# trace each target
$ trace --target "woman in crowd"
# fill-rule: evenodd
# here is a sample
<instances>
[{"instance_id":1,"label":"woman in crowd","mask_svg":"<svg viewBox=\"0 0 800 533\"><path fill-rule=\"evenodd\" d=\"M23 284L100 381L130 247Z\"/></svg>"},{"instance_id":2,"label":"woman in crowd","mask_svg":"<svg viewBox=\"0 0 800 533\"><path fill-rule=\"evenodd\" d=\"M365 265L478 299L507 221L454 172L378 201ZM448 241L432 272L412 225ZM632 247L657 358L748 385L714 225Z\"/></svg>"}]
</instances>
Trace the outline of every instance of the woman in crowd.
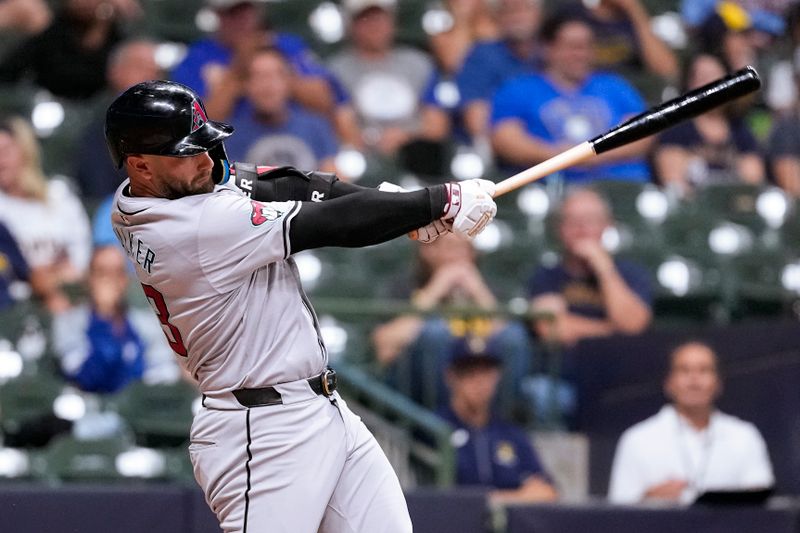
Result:
<instances>
[{"instance_id":1,"label":"woman in crowd","mask_svg":"<svg viewBox=\"0 0 800 533\"><path fill-rule=\"evenodd\" d=\"M88 217L80 201L71 191L67 184L59 179L47 180L41 166L39 145L29 124L22 118L11 118L0 122L0 221L6 225L18 243L25 259L32 268L46 272L47 279L55 287L77 282L83 278L88 264L90 253L90 229Z\"/></svg>"}]
</instances>

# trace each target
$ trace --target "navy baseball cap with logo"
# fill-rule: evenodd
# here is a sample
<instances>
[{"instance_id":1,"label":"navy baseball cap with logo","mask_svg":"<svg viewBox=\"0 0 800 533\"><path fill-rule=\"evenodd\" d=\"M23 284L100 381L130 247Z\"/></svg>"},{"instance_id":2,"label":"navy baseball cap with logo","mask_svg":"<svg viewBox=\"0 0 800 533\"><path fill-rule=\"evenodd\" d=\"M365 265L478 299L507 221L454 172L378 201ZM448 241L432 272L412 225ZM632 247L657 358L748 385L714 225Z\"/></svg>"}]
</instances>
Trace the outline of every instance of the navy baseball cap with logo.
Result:
<instances>
[{"instance_id":1,"label":"navy baseball cap with logo","mask_svg":"<svg viewBox=\"0 0 800 533\"><path fill-rule=\"evenodd\" d=\"M497 353L495 348L491 346L484 337L474 336L466 336L457 339L453 344L449 359L449 365L452 369L457 370L479 367L501 367L503 362L501 356Z\"/></svg>"}]
</instances>

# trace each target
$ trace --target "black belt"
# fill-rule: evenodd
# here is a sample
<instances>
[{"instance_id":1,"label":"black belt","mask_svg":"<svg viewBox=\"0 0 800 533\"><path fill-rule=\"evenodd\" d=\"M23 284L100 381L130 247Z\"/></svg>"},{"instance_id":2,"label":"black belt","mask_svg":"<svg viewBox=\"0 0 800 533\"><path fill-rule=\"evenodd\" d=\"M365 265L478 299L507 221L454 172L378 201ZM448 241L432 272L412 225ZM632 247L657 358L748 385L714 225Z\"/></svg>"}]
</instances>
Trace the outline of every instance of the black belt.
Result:
<instances>
[{"instance_id":1,"label":"black belt","mask_svg":"<svg viewBox=\"0 0 800 533\"><path fill-rule=\"evenodd\" d=\"M271 386L266 387L249 389L240 389L232 391L232 393L240 404L246 407L256 407L283 404L280 392ZM328 369L320 375L310 378L307 380L312 390L318 395L331 396L337 387L337 379L335 371L331 369Z\"/></svg>"}]
</instances>

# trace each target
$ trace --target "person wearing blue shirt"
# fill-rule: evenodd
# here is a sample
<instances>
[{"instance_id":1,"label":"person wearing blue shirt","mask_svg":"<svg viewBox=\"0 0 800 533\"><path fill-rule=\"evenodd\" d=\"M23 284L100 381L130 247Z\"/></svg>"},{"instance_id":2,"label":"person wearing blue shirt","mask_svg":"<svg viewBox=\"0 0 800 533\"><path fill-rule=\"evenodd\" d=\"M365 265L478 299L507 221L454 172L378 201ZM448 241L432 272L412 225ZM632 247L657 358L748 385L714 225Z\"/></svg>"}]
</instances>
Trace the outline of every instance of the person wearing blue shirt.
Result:
<instances>
[{"instance_id":1,"label":"person wearing blue shirt","mask_svg":"<svg viewBox=\"0 0 800 533\"><path fill-rule=\"evenodd\" d=\"M297 75L292 84L292 96L299 104L321 112L329 112L333 108L335 96L331 86L331 75L317 60L314 54L300 37L288 33L268 30L264 21L265 17L260 6L253 0L205 0L208 7L212 8L219 18L219 27L213 35L199 40L191 44L185 58L171 73L172 80L190 87L203 97L209 117L226 117L241 103L236 98L242 74L253 51L268 45L276 47L286 56L292 68Z\"/></svg>"},{"instance_id":2,"label":"person wearing blue shirt","mask_svg":"<svg viewBox=\"0 0 800 533\"><path fill-rule=\"evenodd\" d=\"M541 66L540 48L538 42L537 32L541 18L540 0L498 0L494 5L494 15L497 20L502 39L476 43L465 58L464 63L456 78L467 132L474 139L479 139L488 135L490 106L494 93L508 80L522 74L532 72Z\"/></svg>"},{"instance_id":3,"label":"person wearing blue shirt","mask_svg":"<svg viewBox=\"0 0 800 533\"><path fill-rule=\"evenodd\" d=\"M92 256L87 283L89 302L55 314L52 323L52 340L64 376L82 390L89 392L112 393L120 390L133 381L144 379L150 382L168 382L177 380L181 374L158 321L148 309L128 308L127 295L129 279L126 258L120 246L106 246L95 249Z\"/></svg>"},{"instance_id":4,"label":"person wearing blue shirt","mask_svg":"<svg viewBox=\"0 0 800 533\"><path fill-rule=\"evenodd\" d=\"M520 77L506 83L495 95L492 105L492 142L497 154L505 165L516 168L527 168L604 132L645 109L645 104L638 92L624 79L614 74L598 72L593 69L594 41L592 28L583 18L572 15L557 15L544 24L540 35L546 49L546 66L543 72ZM587 165L566 169L562 175L567 182L585 182L595 179L607 179L646 182L650 180L650 173L643 156L652 141L645 139L595 157Z\"/></svg>"},{"instance_id":5,"label":"person wearing blue shirt","mask_svg":"<svg viewBox=\"0 0 800 533\"><path fill-rule=\"evenodd\" d=\"M280 51L274 48L263 48L253 54L243 85L244 104L228 120L241 134L226 141L226 149L232 161L250 161L275 166L289 165L301 169L318 169L328 172L335 172L334 159L338 149L338 143L332 126L325 117L304 109L290 101L292 76L289 65Z\"/></svg>"},{"instance_id":6,"label":"person wearing blue shirt","mask_svg":"<svg viewBox=\"0 0 800 533\"><path fill-rule=\"evenodd\" d=\"M456 484L461 485L483 486L491 489L489 499L494 503L516 501L551 501L557 499L558 494L543 467L528 437L522 429L499 418L493 411L492 404L502 372L502 358L488 350L485 343L480 337L468 337L458 341L454 344L447 370L446 378L450 393L449 404L438 412L454 429L451 439L456 449Z\"/></svg>"},{"instance_id":7,"label":"person wearing blue shirt","mask_svg":"<svg viewBox=\"0 0 800 533\"><path fill-rule=\"evenodd\" d=\"M563 201L558 214L558 235L562 248L562 260L554 266L540 265L530 277L528 292L533 310L549 313L553 318L534 320L534 329L541 338L570 346L584 338L610 335L615 333L634 334L642 332L650 323L652 316L651 308L652 294L649 274L636 264L615 259L602 246L602 235L612 222L610 209L603 198L593 190L576 188Z\"/></svg>"}]
</instances>

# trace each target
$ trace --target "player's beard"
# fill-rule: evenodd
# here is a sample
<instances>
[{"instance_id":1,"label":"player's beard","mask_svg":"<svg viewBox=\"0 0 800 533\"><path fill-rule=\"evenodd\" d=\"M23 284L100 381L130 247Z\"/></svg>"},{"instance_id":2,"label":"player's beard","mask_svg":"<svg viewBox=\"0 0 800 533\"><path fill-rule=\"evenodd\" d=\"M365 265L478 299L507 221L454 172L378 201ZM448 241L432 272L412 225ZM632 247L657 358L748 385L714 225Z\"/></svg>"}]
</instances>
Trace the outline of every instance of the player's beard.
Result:
<instances>
[{"instance_id":1,"label":"player's beard","mask_svg":"<svg viewBox=\"0 0 800 533\"><path fill-rule=\"evenodd\" d=\"M209 193L213 191L215 185L212 179L210 171L196 175L192 180L186 181L182 181L176 177L167 177L163 182L163 197L172 200L187 196Z\"/></svg>"}]
</instances>

